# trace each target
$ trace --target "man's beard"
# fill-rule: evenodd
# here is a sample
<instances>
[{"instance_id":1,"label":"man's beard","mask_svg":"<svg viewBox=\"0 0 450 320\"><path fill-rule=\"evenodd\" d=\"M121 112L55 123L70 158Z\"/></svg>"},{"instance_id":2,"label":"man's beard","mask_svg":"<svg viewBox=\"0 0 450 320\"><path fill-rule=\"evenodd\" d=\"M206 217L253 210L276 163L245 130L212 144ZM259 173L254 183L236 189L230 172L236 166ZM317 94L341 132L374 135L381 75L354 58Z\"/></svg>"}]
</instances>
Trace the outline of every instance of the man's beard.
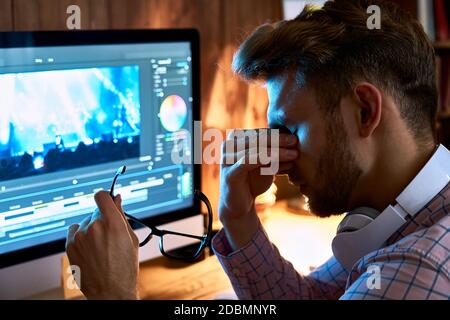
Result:
<instances>
[{"instance_id":1,"label":"man's beard","mask_svg":"<svg viewBox=\"0 0 450 320\"><path fill-rule=\"evenodd\" d=\"M346 134L342 119L334 119L337 117L331 117L328 119L327 132L327 140L326 147L319 159L316 173L314 183L310 191L308 204L311 211L319 217L327 217L340 214L349 210L348 207L350 198L358 179L362 173L352 153L351 153L347 134Z\"/></svg>"}]
</instances>

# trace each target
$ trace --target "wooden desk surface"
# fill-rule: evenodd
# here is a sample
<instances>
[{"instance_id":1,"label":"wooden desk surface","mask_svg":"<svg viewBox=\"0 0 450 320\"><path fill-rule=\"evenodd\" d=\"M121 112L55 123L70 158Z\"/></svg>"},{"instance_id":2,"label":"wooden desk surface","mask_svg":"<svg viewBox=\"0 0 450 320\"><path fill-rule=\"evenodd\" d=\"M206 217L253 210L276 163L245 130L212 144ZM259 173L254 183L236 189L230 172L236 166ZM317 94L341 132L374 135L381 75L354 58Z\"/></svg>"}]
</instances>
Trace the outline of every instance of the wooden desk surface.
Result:
<instances>
[{"instance_id":1,"label":"wooden desk surface","mask_svg":"<svg viewBox=\"0 0 450 320\"><path fill-rule=\"evenodd\" d=\"M163 258L155 259L141 265L140 282L140 288L141 298L146 299L177 299L182 300L205 299L215 299L219 293L232 290L231 285L218 260L214 256L210 256L194 264L190 264L183 262L173 261Z\"/></svg>"},{"instance_id":2,"label":"wooden desk surface","mask_svg":"<svg viewBox=\"0 0 450 320\"><path fill-rule=\"evenodd\" d=\"M214 255L193 264L171 260L162 257L141 264L140 275L140 285L141 299L178 299L182 300L201 299L213 299L225 292L232 292L232 287L220 264ZM278 248L283 256L290 261L299 272L306 274L313 268L325 262L331 255L331 242L341 217L322 219L312 216L291 213L286 210L286 202L281 201L260 216L271 240ZM62 289L56 289L30 298L37 299L63 299Z\"/></svg>"}]
</instances>

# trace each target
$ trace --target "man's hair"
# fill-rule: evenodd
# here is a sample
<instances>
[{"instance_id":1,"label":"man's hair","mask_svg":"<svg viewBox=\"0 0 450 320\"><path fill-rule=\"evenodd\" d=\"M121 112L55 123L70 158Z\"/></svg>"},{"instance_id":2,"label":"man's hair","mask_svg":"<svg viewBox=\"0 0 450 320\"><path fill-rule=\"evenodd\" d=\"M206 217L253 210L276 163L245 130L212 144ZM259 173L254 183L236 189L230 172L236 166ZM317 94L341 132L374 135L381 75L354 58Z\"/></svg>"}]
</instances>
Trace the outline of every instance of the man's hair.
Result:
<instances>
[{"instance_id":1,"label":"man's hair","mask_svg":"<svg viewBox=\"0 0 450 320\"><path fill-rule=\"evenodd\" d=\"M357 81L367 81L377 86L386 93L393 97L400 110L401 115L417 141L429 142L435 136L435 119L438 101L436 83L434 49L418 21L393 3L380 0L336 0L327 2L320 10L307 7L294 19L260 26L242 43L233 60L233 70L247 80L266 80L292 70L296 70L296 78L299 85L312 88L316 93L320 106L329 114L336 114L337 107L342 97L351 91ZM367 26L367 21L371 14L366 12L370 5L378 5L381 11L381 29L370 30Z\"/></svg>"}]
</instances>

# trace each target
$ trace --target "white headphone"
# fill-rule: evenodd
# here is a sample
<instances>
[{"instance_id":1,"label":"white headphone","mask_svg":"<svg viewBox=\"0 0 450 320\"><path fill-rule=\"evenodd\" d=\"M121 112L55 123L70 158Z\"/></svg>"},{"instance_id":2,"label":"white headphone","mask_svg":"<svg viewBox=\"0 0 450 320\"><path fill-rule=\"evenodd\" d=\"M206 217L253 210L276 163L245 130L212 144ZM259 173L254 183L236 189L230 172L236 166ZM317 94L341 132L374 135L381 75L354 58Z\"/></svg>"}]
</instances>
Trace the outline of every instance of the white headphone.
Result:
<instances>
[{"instance_id":1,"label":"white headphone","mask_svg":"<svg viewBox=\"0 0 450 320\"><path fill-rule=\"evenodd\" d=\"M365 255L371 252L382 248L388 238L392 235L409 220L408 216L413 217L449 183L450 179L450 153L445 147L441 145L420 172L396 199L396 203L394 206L390 205L381 213L374 209L365 207L358 208L346 214L346 215L338 227L337 234L333 240L332 245L332 249L335 257L342 265L346 269L350 271L356 262Z\"/></svg>"}]
</instances>

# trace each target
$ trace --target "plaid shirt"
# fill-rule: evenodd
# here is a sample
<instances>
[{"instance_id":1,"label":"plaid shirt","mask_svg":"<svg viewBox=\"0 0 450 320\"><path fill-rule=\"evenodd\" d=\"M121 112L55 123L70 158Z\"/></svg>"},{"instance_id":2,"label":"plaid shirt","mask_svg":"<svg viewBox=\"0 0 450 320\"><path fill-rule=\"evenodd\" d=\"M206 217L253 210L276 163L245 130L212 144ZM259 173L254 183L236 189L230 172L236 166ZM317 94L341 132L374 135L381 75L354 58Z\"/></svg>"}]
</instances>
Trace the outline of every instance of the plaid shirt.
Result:
<instances>
[{"instance_id":1,"label":"plaid shirt","mask_svg":"<svg viewBox=\"0 0 450 320\"><path fill-rule=\"evenodd\" d=\"M365 255L353 267L351 272L347 272L334 257L305 277L298 273L290 263L281 257L278 250L269 240L261 225L249 244L237 251L232 252L224 231L220 231L213 240L213 248L230 280L237 295L241 299L421 299L450 299L450 183L416 215L387 240L386 247Z\"/></svg>"}]
</instances>

